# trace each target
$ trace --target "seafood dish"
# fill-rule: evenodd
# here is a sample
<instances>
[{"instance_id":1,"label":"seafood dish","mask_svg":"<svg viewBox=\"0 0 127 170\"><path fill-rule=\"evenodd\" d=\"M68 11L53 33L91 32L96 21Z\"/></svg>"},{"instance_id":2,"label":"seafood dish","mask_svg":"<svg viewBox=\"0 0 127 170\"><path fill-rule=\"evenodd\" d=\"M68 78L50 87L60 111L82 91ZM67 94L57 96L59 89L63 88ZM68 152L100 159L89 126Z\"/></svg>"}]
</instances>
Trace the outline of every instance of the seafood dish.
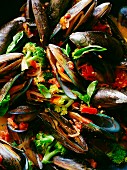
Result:
<instances>
[{"instance_id":1,"label":"seafood dish","mask_svg":"<svg viewBox=\"0 0 127 170\"><path fill-rule=\"evenodd\" d=\"M73 170L127 170L127 43L120 31L112 19L110 12L113 5L109 2L100 3L96 0L60 0L56 1L52 0L26 0L26 3L21 6L18 16L0 27L0 33L0 169L5 170Z\"/></svg>"}]
</instances>

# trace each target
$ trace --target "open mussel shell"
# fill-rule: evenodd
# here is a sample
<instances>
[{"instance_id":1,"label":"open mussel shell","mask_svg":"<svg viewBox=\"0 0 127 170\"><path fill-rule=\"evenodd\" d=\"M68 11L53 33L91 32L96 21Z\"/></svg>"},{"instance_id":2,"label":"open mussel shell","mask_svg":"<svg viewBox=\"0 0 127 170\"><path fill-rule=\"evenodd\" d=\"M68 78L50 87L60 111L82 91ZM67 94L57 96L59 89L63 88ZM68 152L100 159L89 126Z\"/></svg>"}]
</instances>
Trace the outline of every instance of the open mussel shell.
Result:
<instances>
[{"instance_id":1,"label":"open mussel shell","mask_svg":"<svg viewBox=\"0 0 127 170\"><path fill-rule=\"evenodd\" d=\"M11 42L13 37L17 32L23 28L23 24L26 20L25 17L18 17L16 18L2 26L0 29L0 54L4 54L6 51L8 46Z\"/></svg>"},{"instance_id":2,"label":"open mussel shell","mask_svg":"<svg viewBox=\"0 0 127 170\"><path fill-rule=\"evenodd\" d=\"M63 55L62 49L58 46L53 44L49 44L48 47L51 53L51 56L53 56L49 58L49 61L52 62L54 65L53 61L54 60L56 60L59 64L62 68L63 66L63 68L65 72L71 80L74 85L78 88L83 91L85 91L85 86L84 88L85 84L85 81L84 84L82 84L80 79L79 78L79 74L77 74L77 72L72 70L71 68L70 70L68 63L69 61L66 55L64 53ZM53 59L52 58L55 58ZM52 61L51 60L52 59L52 60Z\"/></svg>"},{"instance_id":3,"label":"open mussel shell","mask_svg":"<svg viewBox=\"0 0 127 170\"><path fill-rule=\"evenodd\" d=\"M24 152L23 151L16 148L12 146L7 142L1 139L0 140L0 154L2 158L2 163L0 165L0 169L3 168L1 169L17 170L28 170L28 161Z\"/></svg>"},{"instance_id":4,"label":"open mussel shell","mask_svg":"<svg viewBox=\"0 0 127 170\"><path fill-rule=\"evenodd\" d=\"M81 145L73 140L71 140L71 139L67 137L67 132L66 135L64 131L65 129L59 126L59 122L53 117L47 113L40 113L39 117L41 118L42 122L42 123L46 128L43 129L46 130L48 129L48 132L56 138L56 140L57 140L64 146L68 149L76 153L83 154L88 150L87 145L84 141L81 142ZM83 146L82 147L82 143L85 143ZM67 129L66 126L65 128Z\"/></svg>"},{"instance_id":5,"label":"open mussel shell","mask_svg":"<svg viewBox=\"0 0 127 170\"><path fill-rule=\"evenodd\" d=\"M70 17L66 19L66 24L60 24L62 23L60 22L58 23L53 31L52 35L50 36L50 40L51 39L58 34L57 36L59 36L58 32L59 33L62 33L59 31L64 30L63 34L66 34L63 36L67 37L71 32L75 30L81 25L87 21L90 16L91 16L95 6L96 6L96 1L94 0L82 0L78 2L70 8L62 18L66 17L66 15L70 14ZM61 25L66 25L65 27L67 28L63 28L63 26Z\"/></svg>"},{"instance_id":6,"label":"open mussel shell","mask_svg":"<svg viewBox=\"0 0 127 170\"><path fill-rule=\"evenodd\" d=\"M36 117L38 113L38 111L34 108L36 107L25 105L23 106L19 106L15 109L13 109L9 111L8 110L8 114L13 115L15 115L14 121L19 124L19 123L24 122L29 123L28 129L21 130L19 129L15 129L10 125L12 124L7 123L8 128L13 131L19 133L25 132L26 131L31 128L32 128L32 126L33 122Z\"/></svg>"}]
</instances>

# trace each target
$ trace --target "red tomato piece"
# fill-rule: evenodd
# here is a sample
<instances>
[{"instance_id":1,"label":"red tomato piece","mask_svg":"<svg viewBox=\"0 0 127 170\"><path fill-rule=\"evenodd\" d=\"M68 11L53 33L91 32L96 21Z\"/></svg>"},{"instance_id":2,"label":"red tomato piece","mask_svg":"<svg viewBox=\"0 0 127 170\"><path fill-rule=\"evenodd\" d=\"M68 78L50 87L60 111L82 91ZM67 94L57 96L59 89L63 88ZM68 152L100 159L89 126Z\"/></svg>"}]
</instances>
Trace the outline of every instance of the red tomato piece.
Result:
<instances>
[{"instance_id":1,"label":"red tomato piece","mask_svg":"<svg viewBox=\"0 0 127 170\"><path fill-rule=\"evenodd\" d=\"M19 124L19 129L22 130L27 130L28 128L28 123L22 122Z\"/></svg>"},{"instance_id":2,"label":"red tomato piece","mask_svg":"<svg viewBox=\"0 0 127 170\"><path fill-rule=\"evenodd\" d=\"M81 75L86 79L92 81L96 80L96 74L93 69L92 65L84 64L80 67L81 71Z\"/></svg>"},{"instance_id":3,"label":"red tomato piece","mask_svg":"<svg viewBox=\"0 0 127 170\"><path fill-rule=\"evenodd\" d=\"M36 61L32 60L31 59L30 64L31 66L36 69L38 65Z\"/></svg>"}]
</instances>

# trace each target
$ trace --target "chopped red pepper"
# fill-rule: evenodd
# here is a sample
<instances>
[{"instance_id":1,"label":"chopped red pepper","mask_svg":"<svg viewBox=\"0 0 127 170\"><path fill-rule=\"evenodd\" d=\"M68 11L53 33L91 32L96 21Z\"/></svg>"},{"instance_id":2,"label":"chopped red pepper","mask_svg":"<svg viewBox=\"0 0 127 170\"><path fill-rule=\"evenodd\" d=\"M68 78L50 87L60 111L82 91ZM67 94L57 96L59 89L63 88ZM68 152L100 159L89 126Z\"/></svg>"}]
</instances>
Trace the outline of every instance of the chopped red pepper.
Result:
<instances>
[{"instance_id":1,"label":"chopped red pepper","mask_svg":"<svg viewBox=\"0 0 127 170\"><path fill-rule=\"evenodd\" d=\"M98 114L96 113L98 112L96 108L86 106L85 104L82 104L80 107L81 114L82 113L94 114Z\"/></svg>"}]
</instances>

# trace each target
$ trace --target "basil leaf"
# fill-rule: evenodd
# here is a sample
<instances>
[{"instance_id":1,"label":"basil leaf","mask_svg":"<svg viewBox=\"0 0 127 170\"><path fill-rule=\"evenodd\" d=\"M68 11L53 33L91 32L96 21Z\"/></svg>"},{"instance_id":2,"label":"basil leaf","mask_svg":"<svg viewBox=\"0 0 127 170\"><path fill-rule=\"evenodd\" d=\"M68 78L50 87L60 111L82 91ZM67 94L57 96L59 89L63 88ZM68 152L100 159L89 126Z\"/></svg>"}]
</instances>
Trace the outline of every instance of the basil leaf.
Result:
<instances>
[{"instance_id":1,"label":"basil leaf","mask_svg":"<svg viewBox=\"0 0 127 170\"><path fill-rule=\"evenodd\" d=\"M14 35L12 42L10 43L10 45L8 46L6 53L14 52L17 48L19 48L19 46L21 46L23 42L25 41L25 37L24 36L25 36L25 34L24 31L20 31L20 32L18 32L16 35ZM20 41L22 41L22 43ZM19 43L20 42L20 43Z\"/></svg>"},{"instance_id":2,"label":"basil leaf","mask_svg":"<svg viewBox=\"0 0 127 170\"><path fill-rule=\"evenodd\" d=\"M83 100L89 107L90 103L90 99L89 95L85 94L83 97Z\"/></svg>"},{"instance_id":3,"label":"basil leaf","mask_svg":"<svg viewBox=\"0 0 127 170\"><path fill-rule=\"evenodd\" d=\"M64 49L65 48L61 48L64 54L68 56L68 58L71 50L71 49L69 45L70 44L66 44L66 48Z\"/></svg>"},{"instance_id":4,"label":"basil leaf","mask_svg":"<svg viewBox=\"0 0 127 170\"><path fill-rule=\"evenodd\" d=\"M98 81L95 81L91 82L87 88L87 94L91 99L91 97L95 91L96 87L98 83Z\"/></svg>"},{"instance_id":5,"label":"basil leaf","mask_svg":"<svg viewBox=\"0 0 127 170\"><path fill-rule=\"evenodd\" d=\"M95 92L96 86L98 82L99 81L94 81L91 83L90 84L87 88L87 90L86 94L82 95L80 92L72 90L73 93L78 96L79 99L83 101L89 106L90 106L90 100L94 92Z\"/></svg>"},{"instance_id":6,"label":"basil leaf","mask_svg":"<svg viewBox=\"0 0 127 170\"><path fill-rule=\"evenodd\" d=\"M51 95L48 89L45 85L38 83L37 85L38 89L42 95L46 98L51 98Z\"/></svg>"},{"instance_id":7,"label":"basil leaf","mask_svg":"<svg viewBox=\"0 0 127 170\"><path fill-rule=\"evenodd\" d=\"M107 49L97 45L90 45L83 48L77 49L75 49L75 50L72 54L73 59L77 59L81 57L82 55L91 51L103 51L107 50Z\"/></svg>"},{"instance_id":8,"label":"basil leaf","mask_svg":"<svg viewBox=\"0 0 127 170\"><path fill-rule=\"evenodd\" d=\"M79 99L83 101L87 104L89 105L90 98L87 94L83 95L79 92L74 90L72 90L73 93L77 96L78 96Z\"/></svg>"},{"instance_id":9,"label":"basil leaf","mask_svg":"<svg viewBox=\"0 0 127 170\"><path fill-rule=\"evenodd\" d=\"M9 107L10 95L11 94L7 94L4 99L0 102L0 116L4 116L8 110Z\"/></svg>"}]
</instances>

